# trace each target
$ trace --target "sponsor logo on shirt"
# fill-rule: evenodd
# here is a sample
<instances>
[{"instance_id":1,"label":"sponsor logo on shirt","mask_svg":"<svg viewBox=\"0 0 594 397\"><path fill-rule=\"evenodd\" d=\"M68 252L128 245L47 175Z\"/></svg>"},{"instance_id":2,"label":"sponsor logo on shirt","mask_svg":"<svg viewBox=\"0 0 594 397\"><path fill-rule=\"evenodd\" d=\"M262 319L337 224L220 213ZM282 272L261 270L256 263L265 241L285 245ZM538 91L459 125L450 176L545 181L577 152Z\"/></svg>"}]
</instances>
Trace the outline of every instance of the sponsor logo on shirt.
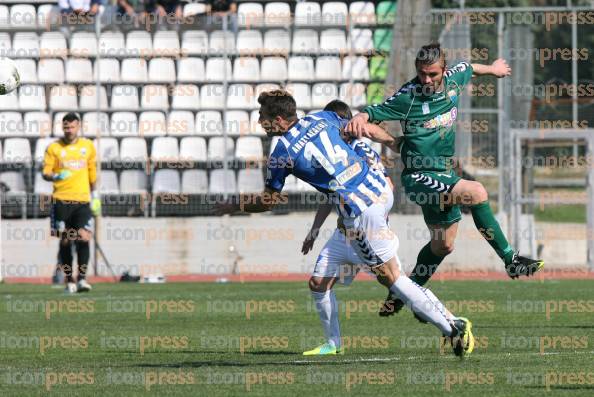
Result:
<instances>
[{"instance_id":1,"label":"sponsor logo on shirt","mask_svg":"<svg viewBox=\"0 0 594 397\"><path fill-rule=\"evenodd\" d=\"M428 120L423 123L423 127L428 129L432 128L445 127L449 128L453 125L457 117L457 107L453 107L450 111L437 116L435 118Z\"/></svg>"}]
</instances>

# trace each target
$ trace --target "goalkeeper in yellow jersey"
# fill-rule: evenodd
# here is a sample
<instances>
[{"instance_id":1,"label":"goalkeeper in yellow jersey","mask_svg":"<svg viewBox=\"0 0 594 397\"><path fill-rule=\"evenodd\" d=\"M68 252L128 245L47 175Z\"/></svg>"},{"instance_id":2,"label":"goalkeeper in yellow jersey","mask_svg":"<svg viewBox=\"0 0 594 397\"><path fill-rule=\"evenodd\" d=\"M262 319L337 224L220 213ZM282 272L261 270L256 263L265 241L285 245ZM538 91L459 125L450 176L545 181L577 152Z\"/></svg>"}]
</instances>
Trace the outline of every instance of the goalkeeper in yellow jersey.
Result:
<instances>
[{"instance_id":1,"label":"goalkeeper in yellow jersey","mask_svg":"<svg viewBox=\"0 0 594 397\"><path fill-rule=\"evenodd\" d=\"M101 203L98 192L95 188L95 183L97 178L96 165L96 152L92 141L78 136L81 126L79 117L74 113L68 113L63 117L62 122L64 137L48 146L44 156L43 175L44 180L53 182L53 189L51 215L51 223L52 235L60 238L59 251L59 262L66 277L66 293L87 292L91 290L91 285L86 281L85 277L90 255L89 242L92 236L93 228L93 216L99 215L101 210ZM78 278L76 284L73 277L73 245L77 248Z\"/></svg>"}]
</instances>

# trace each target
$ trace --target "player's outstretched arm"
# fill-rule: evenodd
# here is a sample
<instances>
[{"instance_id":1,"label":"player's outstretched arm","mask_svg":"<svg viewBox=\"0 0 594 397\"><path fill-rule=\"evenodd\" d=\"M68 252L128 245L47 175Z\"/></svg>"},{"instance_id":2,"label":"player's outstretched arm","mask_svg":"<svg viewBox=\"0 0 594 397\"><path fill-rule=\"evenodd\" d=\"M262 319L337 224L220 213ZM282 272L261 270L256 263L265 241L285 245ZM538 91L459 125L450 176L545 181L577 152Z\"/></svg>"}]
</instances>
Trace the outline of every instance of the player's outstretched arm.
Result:
<instances>
[{"instance_id":1,"label":"player's outstretched arm","mask_svg":"<svg viewBox=\"0 0 594 397\"><path fill-rule=\"evenodd\" d=\"M317 238L320 229L323 224L332 210L332 204L322 204L318 209L315 216L313 224L304 241L301 250L304 255L308 253L313 247L316 238Z\"/></svg>"},{"instance_id":2,"label":"player's outstretched arm","mask_svg":"<svg viewBox=\"0 0 594 397\"><path fill-rule=\"evenodd\" d=\"M477 76L488 75L494 76L498 78L502 78L511 75L512 71L506 60L501 58L497 58L493 63L489 65L481 64L474 63L471 65L473 69L473 75Z\"/></svg>"},{"instance_id":3,"label":"player's outstretched arm","mask_svg":"<svg viewBox=\"0 0 594 397\"><path fill-rule=\"evenodd\" d=\"M237 212L257 213L269 211L282 199L282 193L271 189L266 188L264 192L251 194L240 194L238 203L228 202L219 204L215 209L215 214L218 215L231 214Z\"/></svg>"},{"instance_id":4,"label":"player's outstretched arm","mask_svg":"<svg viewBox=\"0 0 594 397\"><path fill-rule=\"evenodd\" d=\"M380 143L386 146L395 152L399 152L399 148L402 141L403 137L395 137L391 135L381 127L375 124L369 123L365 123L363 127L365 131L363 135L364 136L372 140L372 141ZM354 130L349 131L347 130L348 133L355 137L358 135Z\"/></svg>"}]
</instances>

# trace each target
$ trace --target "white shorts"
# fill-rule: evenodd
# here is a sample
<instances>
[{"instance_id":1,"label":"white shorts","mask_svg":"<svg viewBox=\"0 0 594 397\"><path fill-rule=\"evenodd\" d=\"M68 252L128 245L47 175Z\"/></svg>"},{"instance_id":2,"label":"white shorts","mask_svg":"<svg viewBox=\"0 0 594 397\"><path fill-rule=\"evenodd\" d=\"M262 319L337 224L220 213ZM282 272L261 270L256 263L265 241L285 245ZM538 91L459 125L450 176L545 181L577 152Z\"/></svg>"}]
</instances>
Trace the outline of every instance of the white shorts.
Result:
<instances>
[{"instance_id":1,"label":"white shorts","mask_svg":"<svg viewBox=\"0 0 594 397\"><path fill-rule=\"evenodd\" d=\"M397 237L389 227L387 217L393 202L392 191L385 194L385 199L369 207L359 216L355 218L344 218L347 236L337 229L325 245L319 255L312 276L320 277L337 277L340 283L348 285L352 282L358 272L363 266L376 267L397 256L397 251L399 243Z\"/></svg>"}]
</instances>

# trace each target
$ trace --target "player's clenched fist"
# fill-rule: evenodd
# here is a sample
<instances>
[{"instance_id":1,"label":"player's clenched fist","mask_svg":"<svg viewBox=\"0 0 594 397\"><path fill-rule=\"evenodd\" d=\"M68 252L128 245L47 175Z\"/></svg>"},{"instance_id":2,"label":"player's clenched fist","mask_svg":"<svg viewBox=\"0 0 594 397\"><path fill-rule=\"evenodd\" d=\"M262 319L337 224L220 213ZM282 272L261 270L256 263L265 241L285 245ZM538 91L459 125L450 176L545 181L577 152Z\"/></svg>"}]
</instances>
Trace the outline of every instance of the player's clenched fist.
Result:
<instances>
[{"instance_id":1,"label":"player's clenched fist","mask_svg":"<svg viewBox=\"0 0 594 397\"><path fill-rule=\"evenodd\" d=\"M359 138L367 136L366 126L369 119L369 115L365 112L359 113L351 119L346 127L346 131L350 133L353 136Z\"/></svg>"},{"instance_id":2,"label":"player's clenched fist","mask_svg":"<svg viewBox=\"0 0 594 397\"><path fill-rule=\"evenodd\" d=\"M305 255L313 249L313 246L318 233L311 231L306 237L302 245L302 249L301 252Z\"/></svg>"}]
</instances>

